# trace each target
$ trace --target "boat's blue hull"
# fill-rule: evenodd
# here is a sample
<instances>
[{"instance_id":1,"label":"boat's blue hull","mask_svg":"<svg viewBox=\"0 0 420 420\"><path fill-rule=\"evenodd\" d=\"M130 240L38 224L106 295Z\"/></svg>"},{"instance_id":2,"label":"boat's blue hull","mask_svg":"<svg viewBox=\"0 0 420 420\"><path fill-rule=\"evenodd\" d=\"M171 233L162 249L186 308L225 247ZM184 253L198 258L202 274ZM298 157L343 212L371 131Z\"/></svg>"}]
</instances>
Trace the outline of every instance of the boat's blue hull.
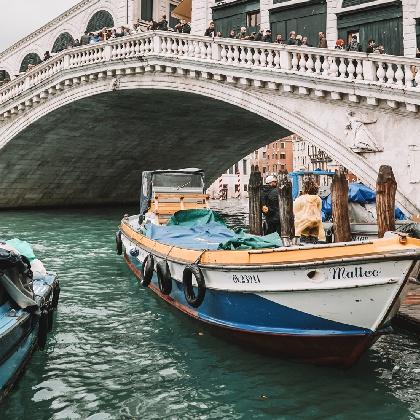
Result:
<instances>
[{"instance_id":1,"label":"boat's blue hull","mask_svg":"<svg viewBox=\"0 0 420 420\"><path fill-rule=\"evenodd\" d=\"M48 332L52 327L53 311L55 309L58 298L58 283L55 275L48 274L42 279L34 280L34 288L39 306L38 310L34 309L27 310L18 308L8 301L0 306L0 402L7 394L16 382L23 371L34 350L43 346L41 335L45 339Z\"/></svg>"},{"instance_id":2,"label":"boat's blue hull","mask_svg":"<svg viewBox=\"0 0 420 420\"><path fill-rule=\"evenodd\" d=\"M278 356L289 358L312 363L348 366L354 363L368 347L372 345L379 337L380 333L350 325L338 323L273 304L253 294L226 293L207 290L205 302L198 310L188 305L185 298L182 283L172 280L172 290L169 296L160 292L155 272L149 288L165 301L191 317L201 322L215 333L245 346ZM125 258L128 265L138 279L141 279L141 265L138 259L126 254ZM285 328L279 328L279 319L283 319Z\"/></svg>"}]
</instances>

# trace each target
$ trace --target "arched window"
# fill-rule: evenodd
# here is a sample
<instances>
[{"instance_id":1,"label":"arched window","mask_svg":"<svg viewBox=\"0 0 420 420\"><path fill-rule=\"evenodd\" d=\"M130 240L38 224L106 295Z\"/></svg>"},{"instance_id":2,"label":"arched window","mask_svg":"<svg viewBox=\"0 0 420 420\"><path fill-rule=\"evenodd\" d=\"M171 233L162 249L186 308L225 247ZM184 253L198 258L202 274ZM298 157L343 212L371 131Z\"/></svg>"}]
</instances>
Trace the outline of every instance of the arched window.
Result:
<instances>
[{"instance_id":1,"label":"arched window","mask_svg":"<svg viewBox=\"0 0 420 420\"><path fill-rule=\"evenodd\" d=\"M30 53L26 55L23 60L20 67L20 72L26 72L28 68L28 65L36 65L41 63L42 61L38 54L34 53Z\"/></svg>"},{"instance_id":2,"label":"arched window","mask_svg":"<svg viewBox=\"0 0 420 420\"><path fill-rule=\"evenodd\" d=\"M57 53L65 49L70 45L74 45L74 40L72 36L67 32L63 32L65 33L60 34L55 41L51 51L54 53Z\"/></svg>"},{"instance_id":3,"label":"arched window","mask_svg":"<svg viewBox=\"0 0 420 420\"><path fill-rule=\"evenodd\" d=\"M0 70L0 84L6 80L10 80L10 76L8 72L5 70Z\"/></svg>"},{"instance_id":4,"label":"arched window","mask_svg":"<svg viewBox=\"0 0 420 420\"><path fill-rule=\"evenodd\" d=\"M111 28L109 27L114 27L114 21L112 16L109 12L102 10L100 10L93 15L89 21L89 22L86 29L87 32L93 32L98 31L104 28L104 27Z\"/></svg>"}]
</instances>

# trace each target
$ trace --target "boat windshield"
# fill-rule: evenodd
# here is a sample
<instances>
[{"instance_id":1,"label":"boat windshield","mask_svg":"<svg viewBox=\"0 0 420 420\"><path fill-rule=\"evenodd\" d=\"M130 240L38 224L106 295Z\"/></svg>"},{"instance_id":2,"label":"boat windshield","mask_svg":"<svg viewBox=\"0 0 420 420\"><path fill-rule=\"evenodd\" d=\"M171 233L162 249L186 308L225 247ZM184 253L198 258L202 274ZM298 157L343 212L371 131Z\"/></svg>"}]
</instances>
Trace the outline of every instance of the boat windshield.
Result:
<instances>
[{"instance_id":1,"label":"boat windshield","mask_svg":"<svg viewBox=\"0 0 420 420\"><path fill-rule=\"evenodd\" d=\"M201 174L175 173L158 173L153 175L153 187L174 189L175 190L180 190L184 188L194 188L203 189L204 185L203 179Z\"/></svg>"}]
</instances>

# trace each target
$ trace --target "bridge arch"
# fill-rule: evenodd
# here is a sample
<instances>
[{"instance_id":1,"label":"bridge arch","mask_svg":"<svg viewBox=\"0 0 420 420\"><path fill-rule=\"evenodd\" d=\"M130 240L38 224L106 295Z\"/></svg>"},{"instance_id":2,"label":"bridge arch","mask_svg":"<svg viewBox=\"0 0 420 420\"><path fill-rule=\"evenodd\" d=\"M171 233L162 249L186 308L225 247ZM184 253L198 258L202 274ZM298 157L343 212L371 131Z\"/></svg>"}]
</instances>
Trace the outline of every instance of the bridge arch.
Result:
<instances>
[{"instance_id":1,"label":"bridge arch","mask_svg":"<svg viewBox=\"0 0 420 420\"><path fill-rule=\"evenodd\" d=\"M20 64L19 73L24 72L28 69L28 65L37 65L41 63L42 61L39 54L34 52L30 52L32 53L27 53L23 58Z\"/></svg>"},{"instance_id":2,"label":"bridge arch","mask_svg":"<svg viewBox=\"0 0 420 420\"><path fill-rule=\"evenodd\" d=\"M109 28L110 27L114 27L115 23L114 19L112 15L109 11L103 9L94 13L90 18L86 27L86 32L95 32L104 28L105 27Z\"/></svg>"},{"instance_id":3,"label":"bridge arch","mask_svg":"<svg viewBox=\"0 0 420 420\"><path fill-rule=\"evenodd\" d=\"M253 134L256 140L246 144L232 155L232 165L239 155L245 155L255 149L267 143L290 133L295 133L308 141L324 150L332 157L358 175L360 179L368 185L374 186L376 181L376 174L364 159L352 152L333 135L316 121L305 115L303 106L302 112L295 112L291 105L293 99L286 97L279 97L279 101L273 102L259 93L251 90L245 91L235 86L194 79L180 80L179 77L162 73L147 73L134 78L121 78L119 84L118 91L123 92L144 91L147 99L153 98L153 92L157 92L162 101L165 96L161 92L167 92L168 100L164 107L171 107L175 101L171 97L171 92L181 92L187 95L183 101L193 96L207 97L221 103L228 104L233 110L238 108L247 111L251 119L256 119L255 125L261 128L262 132L268 127L274 132L272 126L277 128L278 134L262 141L257 129ZM30 115L23 115L3 133L2 138L6 143L13 138L19 138L19 134L26 128L41 122L43 118L53 118L55 122L48 131L49 136L53 135L53 131L56 126L60 129L60 119L74 114L68 110L61 116L57 117L60 108L65 109L73 104L76 108L83 107L84 100L92 100L92 109L85 109L86 113L95 112L95 100L104 96L111 98L119 94L112 91L116 87L107 79L84 85L75 90L71 90L55 97L34 109ZM126 107L129 112L135 112L135 103L127 105L123 99L120 104L117 100L112 106L119 107ZM215 178L220 170L223 161L219 161L215 167L210 168L210 179ZM217 118L209 112L208 119L214 118L217 124ZM196 165L206 166L201 162L196 162ZM107 120L103 119L102 124L107 124ZM75 120L75 126L81 125ZM181 158L174 162L182 162ZM115 123L110 120L110 125ZM82 133L79 137L85 137Z\"/></svg>"},{"instance_id":4,"label":"bridge arch","mask_svg":"<svg viewBox=\"0 0 420 420\"><path fill-rule=\"evenodd\" d=\"M68 32L63 32L56 38L52 47L51 50L52 53L56 53L60 52L65 49L69 46L72 46L74 43L74 39L72 35Z\"/></svg>"}]
</instances>

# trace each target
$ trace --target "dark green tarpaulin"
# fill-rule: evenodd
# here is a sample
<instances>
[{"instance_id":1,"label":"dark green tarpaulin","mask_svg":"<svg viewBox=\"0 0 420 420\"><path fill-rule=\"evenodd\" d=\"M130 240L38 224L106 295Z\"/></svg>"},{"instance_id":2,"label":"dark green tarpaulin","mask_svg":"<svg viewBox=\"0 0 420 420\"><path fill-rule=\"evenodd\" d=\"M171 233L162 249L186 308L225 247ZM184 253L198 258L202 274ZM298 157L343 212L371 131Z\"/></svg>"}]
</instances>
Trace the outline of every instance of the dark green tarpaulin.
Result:
<instances>
[{"instance_id":1,"label":"dark green tarpaulin","mask_svg":"<svg viewBox=\"0 0 420 420\"><path fill-rule=\"evenodd\" d=\"M183 240L182 237L184 234L185 247L187 243L191 246L191 237L198 236L197 227L207 225L206 235L201 231L199 232L202 239L206 237L207 243L211 238L211 232L214 231L214 237L220 238L220 231L219 227L223 227L227 229L224 220L218 213L208 209L194 209L190 210L184 210L176 212L169 220L165 227L166 231L163 238L157 228L150 236L154 239L177 246L180 246ZM251 235L242 230L235 231L237 232L232 231L232 237L223 242L218 245L218 250L234 250L257 249L274 248L281 247L282 243L281 239L277 233L264 236ZM167 229L171 227L180 227L191 228L187 230L172 232ZM159 233L159 237L153 237Z\"/></svg>"}]
</instances>

